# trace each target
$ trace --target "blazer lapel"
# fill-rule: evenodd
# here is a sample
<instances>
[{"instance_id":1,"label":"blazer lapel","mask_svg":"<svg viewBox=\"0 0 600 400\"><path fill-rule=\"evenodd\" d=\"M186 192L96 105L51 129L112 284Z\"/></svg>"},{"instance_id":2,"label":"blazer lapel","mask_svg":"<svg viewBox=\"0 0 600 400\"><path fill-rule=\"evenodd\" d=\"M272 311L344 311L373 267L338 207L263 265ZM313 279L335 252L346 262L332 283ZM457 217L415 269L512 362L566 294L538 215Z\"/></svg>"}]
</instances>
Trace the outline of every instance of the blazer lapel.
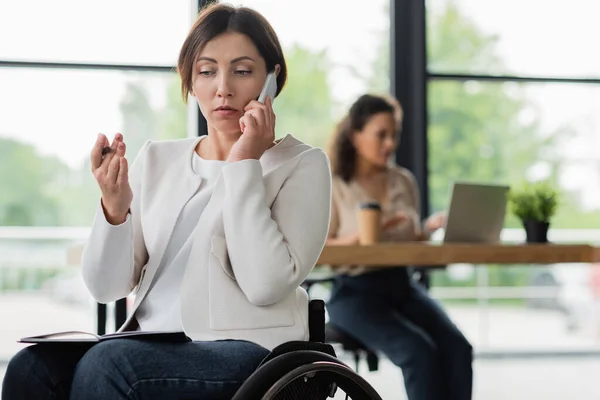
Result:
<instances>
[{"instance_id":1,"label":"blazer lapel","mask_svg":"<svg viewBox=\"0 0 600 400\"><path fill-rule=\"evenodd\" d=\"M222 205L224 197L224 185L220 174L215 183L212 195L203 212L198 222L198 227L203 227L195 230L192 246L182 282L181 287L181 300L182 320L184 324L191 321L188 317L194 316L194 309L197 305L197 299L198 283L205 281L206 277L207 269L206 263L209 256L213 236L220 236L224 238L224 230L222 218Z\"/></svg>"},{"instance_id":2,"label":"blazer lapel","mask_svg":"<svg viewBox=\"0 0 600 400\"><path fill-rule=\"evenodd\" d=\"M198 225L204 227L197 232L200 234L209 232L212 235L224 235L224 228L222 224L222 203L224 199L224 185L222 181L222 175L219 175L214 184L213 192L212 192L211 197L204 210L199 220Z\"/></svg>"},{"instance_id":3,"label":"blazer lapel","mask_svg":"<svg viewBox=\"0 0 600 400\"><path fill-rule=\"evenodd\" d=\"M144 221L147 225L143 229L155 231L153 243L148 243L148 247L154 250L150 256L151 265L146 272L146 280L151 283L161 261L174 229L175 225L180 214L187 203L196 192L202 182L202 178L194 173L191 167L191 160L192 154L195 148L195 144L187 151L170 165L167 175L160 184L160 192L156 192L156 196L165 197L165 201L155 201L154 204L161 209L152 210L151 215L161 216L153 221ZM168 203L168 207L164 206Z\"/></svg>"}]
</instances>

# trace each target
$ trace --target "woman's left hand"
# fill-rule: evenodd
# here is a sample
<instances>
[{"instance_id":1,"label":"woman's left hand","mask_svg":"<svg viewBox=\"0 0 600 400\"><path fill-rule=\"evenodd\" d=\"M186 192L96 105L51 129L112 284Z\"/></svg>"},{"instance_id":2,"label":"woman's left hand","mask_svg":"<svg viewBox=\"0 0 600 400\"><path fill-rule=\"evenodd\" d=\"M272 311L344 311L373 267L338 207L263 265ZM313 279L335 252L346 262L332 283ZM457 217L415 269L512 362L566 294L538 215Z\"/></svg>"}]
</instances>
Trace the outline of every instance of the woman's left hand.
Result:
<instances>
[{"instance_id":1,"label":"woman's left hand","mask_svg":"<svg viewBox=\"0 0 600 400\"><path fill-rule=\"evenodd\" d=\"M231 150L228 161L233 162L248 159L260 159L264 152L273 145L275 138L275 115L272 106L272 100L268 96L264 104L255 100L251 101L244 109L245 113L239 120L242 135L234 145Z\"/></svg>"},{"instance_id":2,"label":"woman's left hand","mask_svg":"<svg viewBox=\"0 0 600 400\"><path fill-rule=\"evenodd\" d=\"M424 223L424 230L428 233L432 233L445 226L447 220L447 216L445 212L437 212L428 217Z\"/></svg>"}]
</instances>

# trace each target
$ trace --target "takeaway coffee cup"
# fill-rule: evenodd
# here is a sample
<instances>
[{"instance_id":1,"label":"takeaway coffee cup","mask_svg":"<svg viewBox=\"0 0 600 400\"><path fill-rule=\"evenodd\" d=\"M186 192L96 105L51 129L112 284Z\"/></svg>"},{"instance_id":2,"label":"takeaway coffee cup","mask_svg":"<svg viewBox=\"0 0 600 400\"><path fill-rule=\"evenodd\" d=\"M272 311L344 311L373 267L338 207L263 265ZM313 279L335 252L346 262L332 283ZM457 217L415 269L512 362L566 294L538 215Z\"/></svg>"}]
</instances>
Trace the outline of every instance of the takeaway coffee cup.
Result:
<instances>
[{"instance_id":1,"label":"takeaway coffee cup","mask_svg":"<svg viewBox=\"0 0 600 400\"><path fill-rule=\"evenodd\" d=\"M360 204L357 217L358 219L358 229L359 243L362 245L370 245L378 242L381 234L381 206L376 201Z\"/></svg>"}]
</instances>

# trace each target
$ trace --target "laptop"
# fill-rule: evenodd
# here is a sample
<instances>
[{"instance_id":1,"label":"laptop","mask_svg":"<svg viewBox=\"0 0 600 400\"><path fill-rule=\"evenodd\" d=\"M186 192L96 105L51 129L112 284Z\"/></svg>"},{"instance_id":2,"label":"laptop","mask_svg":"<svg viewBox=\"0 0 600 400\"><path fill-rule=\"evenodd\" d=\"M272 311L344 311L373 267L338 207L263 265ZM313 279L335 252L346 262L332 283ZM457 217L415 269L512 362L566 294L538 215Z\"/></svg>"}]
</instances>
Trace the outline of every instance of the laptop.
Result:
<instances>
[{"instance_id":1,"label":"laptop","mask_svg":"<svg viewBox=\"0 0 600 400\"><path fill-rule=\"evenodd\" d=\"M509 186L456 182L453 187L443 241L447 243L496 243L500 241L500 237L504 224Z\"/></svg>"}]
</instances>

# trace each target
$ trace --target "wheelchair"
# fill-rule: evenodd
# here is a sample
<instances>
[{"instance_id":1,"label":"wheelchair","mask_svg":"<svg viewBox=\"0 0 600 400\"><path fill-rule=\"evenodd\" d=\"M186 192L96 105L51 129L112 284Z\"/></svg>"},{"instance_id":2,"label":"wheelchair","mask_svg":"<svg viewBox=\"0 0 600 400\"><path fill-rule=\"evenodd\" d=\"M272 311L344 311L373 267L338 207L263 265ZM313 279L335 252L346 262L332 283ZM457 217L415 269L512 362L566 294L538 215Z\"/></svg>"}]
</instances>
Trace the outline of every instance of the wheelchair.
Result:
<instances>
[{"instance_id":1,"label":"wheelchair","mask_svg":"<svg viewBox=\"0 0 600 400\"><path fill-rule=\"evenodd\" d=\"M364 346L330 324L325 325L325 304L323 300L309 300L309 341L296 341L284 343L272 350L255 371L239 388L232 400L325 400L329 398L361 400L382 400L373 387L353 369L338 359L331 343L341 343L344 349L354 352L356 356L356 370L358 370L358 354L367 351L367 359L370 371L377 370L377 359L374 353L369 352ZM121 299L116 304L115 322L118 327L126 320L126 299ZM98 320L99 334L104 334L106 322L106 305L98 303ZM326 282L306 280L303 285L308 291L313 283Z\"/></svg>"},{"instance_id":2,"label":"wheelchair","mask_svg":"<svg viewBox=\"0 0 600 400\"><path fill-rule=\"evenodd\" d=\"M309 304L309 342L297 341L285 343L275 348L237 391L232 400L325 400L329 398L339 398L359 400L378 400L382 399L371 385L351 368L337 358L333 347L325 342L325 303L321 300L311 300Z\"/></svg>"},{"instance_id":3,"label":"wheelchair","mask_svg":"<svg viewBox=\"0 0 600 400\"><path fill-rule=\"evenodd\" d=\"M334 343L340 345L345 352L351 354L354 361L354 368L358 373L361 360L364 359L367 363L368 370L371 372L379 370L379 357L377 353L352 335L334 324L330 322L325 325L325 342L330 344ZM317 277L307 278L301 285L310 295L311 289L315 284L332 283L334 280L334 275L329 275L322 277Z\"/></svg>"}]
</instances>

